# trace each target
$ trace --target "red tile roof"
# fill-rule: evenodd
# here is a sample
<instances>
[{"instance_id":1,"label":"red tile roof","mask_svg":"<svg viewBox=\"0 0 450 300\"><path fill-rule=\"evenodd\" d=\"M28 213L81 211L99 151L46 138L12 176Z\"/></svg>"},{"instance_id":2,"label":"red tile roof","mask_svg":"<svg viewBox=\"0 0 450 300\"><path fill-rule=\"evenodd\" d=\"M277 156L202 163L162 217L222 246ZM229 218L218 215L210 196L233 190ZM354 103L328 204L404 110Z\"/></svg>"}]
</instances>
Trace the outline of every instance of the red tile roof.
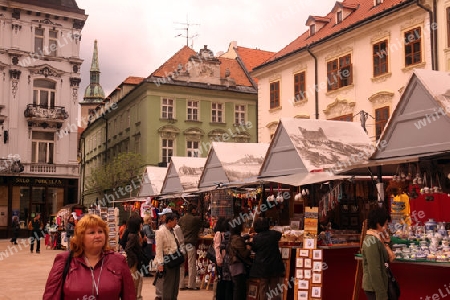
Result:
<instances>
[{"instance_id":1,"label":"red tile roof","mask_svg":"<svg viewBox=\"0 0 450 300\"><path fill-rule=\"evenodd\" d=\"M257 49L253 49L237 46L236 51L243 62L248 72L252 72L253 68L259 65L267 60L275 54L275 52L266 51Z\"/></svg>"},{"instance_id":2,"label":"red tile roof","mask_svg":"<svg viewBox=\"0 0 450 300\"><path fill-rule=\"evenodd\" d=\"M179 64L181 64L185 68L188 61L188 60L191 56L196 55L196 52L192 49L187 46L185 46L182 48L170 58L162 65L151 74L150 77L152 76L157 77L166 77L173 72L177 70Z\"/></svg>"},{"instance_id":3,"label":"red tile roof","mask_svg":"<svg viewBox=\"0 0 450 300\"><path fill-rule=\"evenodd\" d=\"M180 63L183 67L184 70L188 65L189 58L198 54L192 49L187 46L185 46L182 48L170 58L162 65L148 77L165 77L176 71ZM230 70L230 78L234 79L237 85L253 87L245 72L239 64L236 59L231 59L219 57L218 58L221 63L220 68L220 77L225 79L225 72L227 68Z\"/></svg>"},{"instance_id":4,"label":"red tile roof","mask_svg":"<svg viewBox=\"0 0 450 300\"><path fill-rule=\"evenodd\" d=\"M384 0L384 2L374 7L374 0L344 0L342 3L343 7L355 9L355 11L345 18L341 23L337 24L335 22L335 16L333 12L328 13L325 18L331 19L332 20L319 30L312 36L309 35L309 29L288 45L274 55L261 66L283 57L300 49L329 37L338 32L352 27L359 23L376 15L401 4L411 3L415 3L415 0Z\"/></svg>"},{"instance_id":5,"label":"red tile roof","mask_svg":"<svg viewBox=\"0 0 450 300\"><path fill-rule=\"evenodd\" d=\"M137 85L141 83L144 79L145 78L139 77L130 76L123 81L124 84Z\"/></svg>"},{"instance_id":6,"label":"red tile roof","mask_svg":"<svg viewBox=\"0 0 450 300\"><path fill-rule=\"evenodd\" d=\"M221 78L225 78L225 72L227 68L230 70L230 78L234 79L236 83L236 85L241 86L247 86L251 87L252 85L245 72L240 65L237 60L229 58L218 57L221 63L220 68L220 76Z\"/></svg>"}]
</instances>

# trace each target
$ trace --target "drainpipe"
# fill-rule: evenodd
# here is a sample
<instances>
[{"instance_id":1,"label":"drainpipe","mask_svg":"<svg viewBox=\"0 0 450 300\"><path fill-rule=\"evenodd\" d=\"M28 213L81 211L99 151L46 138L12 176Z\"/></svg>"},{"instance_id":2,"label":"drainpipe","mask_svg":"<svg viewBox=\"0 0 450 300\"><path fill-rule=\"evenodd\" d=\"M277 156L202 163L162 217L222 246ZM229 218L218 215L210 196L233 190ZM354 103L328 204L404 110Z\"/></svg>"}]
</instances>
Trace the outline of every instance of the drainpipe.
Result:
<instances>
[{"instance_id":1,"label":"drainpipe","mask_svg":"<svg viewBox=\"0 0 450 300\"><path fill-rule=\"evenodd\" d=\"M436 38L437 28L435 29L433 28L436 21L435 17L436 15L436 0L433 0L433 8L434 12L420 3L421 0L417 0L416 5L429 13L430 25L430 33L431 45L432 65L432 70L437 70L437 60L436 62L437 56L437 40Z\"/></svg>"},{"instance_id":2,"label":"drainpipe","mask_svg":"<svg viewBox=\"0 0 450 300\"><path fill-rule=\"evenodd\" d=\"M85 178L85 138L81 136L80 140L83 140L83 148L81 156L81 169L83 173L82 174L82 182L80 185L80 192L81 202L80 200L81 205L84 205L84 196Z\"/></svg>"},{"instance_id":3,"label":"drainpipe","mask_svg":"<svg viewBox=\"0 0 450 300\"><path fill-rule=\"evenodd\" d=\"M319 104L318 85L319 85L318 80L318 62L317 57L310 51L309 44L306 48L306 49L310 55L314 58L315 64L315 68L314 66L315 72L315 113L315 119L319 119Z\"/></svg>"}]
</instances>

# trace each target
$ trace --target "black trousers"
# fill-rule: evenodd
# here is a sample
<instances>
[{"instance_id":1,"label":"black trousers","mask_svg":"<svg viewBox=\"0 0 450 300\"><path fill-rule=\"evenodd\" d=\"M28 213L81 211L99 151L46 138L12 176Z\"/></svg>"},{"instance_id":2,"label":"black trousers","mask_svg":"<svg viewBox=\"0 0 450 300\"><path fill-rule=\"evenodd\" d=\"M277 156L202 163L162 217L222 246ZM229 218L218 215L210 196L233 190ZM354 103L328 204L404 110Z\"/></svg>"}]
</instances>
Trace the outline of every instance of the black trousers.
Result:
<instances>
[{"instance_id":1,"label":"black trousers","mask_svg":"<svg viewBox=\"0 0 450 300\"><path fill-rule=\"evenodd\" d=\"M40 252L40 232L38 231L32 231L32 234L30 240L30 251L32 252L34 247L34 243L36 243L36 252Z\"/></svg>"},{"instance_id":2,"label":"black trousers","mask_svg":"<svg viewBox=\"0 0 450 300\"><path fill-rule=\"evenodd\" d=\"M365 293L367 297L368 300L376 300L376 293L372 291L365 291Z\"/></svg>"},{"instance_id":3,"label":"black trousers","mask_svg":"<svg viewBox=\"0 0 450 300\"><path fill-rule=\"evenodd\" d=\"M216 300L233 300L233 283L230 279L230 281L226 280L220 280L217 282L216 295Z\"/></svg>"},{"instance_id":4,"label":"black trousers","mask_svg":"<svg viewBox=\"0 0 450 300\"><path fill-rule=\"evenodd\" d=\"M241 274L232 277L233 287L233 300L246 300L246 274Z\"/></svg>"}]
</instances>

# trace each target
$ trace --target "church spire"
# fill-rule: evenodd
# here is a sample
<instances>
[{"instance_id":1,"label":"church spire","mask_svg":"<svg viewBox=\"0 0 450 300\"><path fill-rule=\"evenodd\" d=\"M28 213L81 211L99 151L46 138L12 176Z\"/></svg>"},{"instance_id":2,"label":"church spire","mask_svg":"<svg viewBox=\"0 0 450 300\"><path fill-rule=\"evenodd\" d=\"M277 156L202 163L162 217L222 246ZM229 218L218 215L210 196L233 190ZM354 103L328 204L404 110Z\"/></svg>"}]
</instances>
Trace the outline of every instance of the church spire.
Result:
<instances>
[{"instance_id":1,"label":"church spire","mask_svg":"<svg viewBox=\"0 0 450 300\"><path fill-rule=\"evenodd\" d=\"M100 84L100 72L98 58L98 54L97 39L94 42L94 49L91 66L90 73L90 84L86 88L83 101L85 103L101 102L104 100L105 96L102 86Z\"/></svg>"},{"instance_id":2,"label":"church spire","mask_svg":"<svg viewBox=\"0 0 450 300\"><path fill-rule=\"evenodd\" d=\"M100 72L98 60L98 53L97 40L95 40L94 43L94 49L91 66L90 72Z\"/></svg>"}]
</instances>

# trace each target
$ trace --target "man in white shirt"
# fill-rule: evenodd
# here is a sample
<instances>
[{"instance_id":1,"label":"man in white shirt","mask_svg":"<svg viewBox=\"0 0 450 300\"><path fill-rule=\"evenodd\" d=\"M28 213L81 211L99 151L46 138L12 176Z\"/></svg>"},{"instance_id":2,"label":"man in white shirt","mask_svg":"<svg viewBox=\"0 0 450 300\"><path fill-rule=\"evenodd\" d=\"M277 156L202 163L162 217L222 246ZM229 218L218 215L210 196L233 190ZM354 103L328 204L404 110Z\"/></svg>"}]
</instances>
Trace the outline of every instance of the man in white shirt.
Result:
<instances>
[{"instance_id":1,"label":"man in white shirt","mask_svg":"<svg viewBox=\"0 0 450 300\"><path fill-rule=\"evenodd\" d=\"M156 253L155 260L158 266L158 272L164 272L163 289L163 299L177 299L180 277L180 270L179 266L172 268L167 267L165 264L164 255L170 255L174 256L183 254L178 253L179 249L178 244L173 231L174 228L177 224L177 219L176 214L170 213L165 214L166 222L163 226L162 224L156 234Z\"/></svg>"}]
</instances>

